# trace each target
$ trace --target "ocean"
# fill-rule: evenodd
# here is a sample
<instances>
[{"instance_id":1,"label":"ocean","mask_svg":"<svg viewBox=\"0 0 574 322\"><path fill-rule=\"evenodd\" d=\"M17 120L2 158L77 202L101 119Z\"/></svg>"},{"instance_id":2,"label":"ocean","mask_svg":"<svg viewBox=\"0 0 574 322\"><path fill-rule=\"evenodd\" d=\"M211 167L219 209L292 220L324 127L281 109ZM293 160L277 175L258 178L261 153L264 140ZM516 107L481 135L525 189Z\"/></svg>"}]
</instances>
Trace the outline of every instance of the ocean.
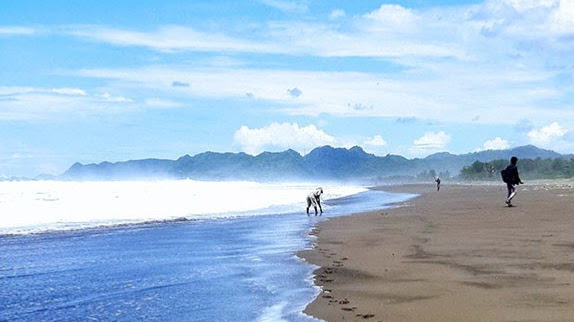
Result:
<instances>
[{"instance_id":1,"label":"ocean","mask_svg":"<svg viewBox=\"0 0 574 322\"><path fill-rule=\"evenodd\" d=\"M54 181L0 182L0 321L75 321L79 320L118 321L317 321L301 312L320 293L313 283L313 268L295 255L298 251L312 247L313 236L308 233L320 221L343 215L382 208L415 197L409 194L398 194L369 190L364 187L324 183L324 216L306 216L305 196L316 188L315 184L301 183L204 182L190 180L146 182L60 182Z\"/></svg>"}]
</instances>

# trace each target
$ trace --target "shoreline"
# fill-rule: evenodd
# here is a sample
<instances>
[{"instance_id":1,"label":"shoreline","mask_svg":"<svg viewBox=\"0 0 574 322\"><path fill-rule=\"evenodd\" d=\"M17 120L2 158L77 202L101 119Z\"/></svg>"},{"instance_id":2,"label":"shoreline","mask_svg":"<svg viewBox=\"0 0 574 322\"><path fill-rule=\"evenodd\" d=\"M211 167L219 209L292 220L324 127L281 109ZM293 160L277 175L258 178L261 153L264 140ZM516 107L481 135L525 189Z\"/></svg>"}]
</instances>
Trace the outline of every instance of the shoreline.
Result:
<instances>
[{"instance_id":1,"label":"shoreline","mask_svg":"<svg viewBox=\"0 0 574 322\"><path fill-rule=\"evenodd\" d=\"M380 204L400 201L403 197L374 191L366 191L338 198L330 204L325 217L306 217L303 207L298 207L298 213L278 213L260 216L247 216L221 220L185 220L178 222L158 222L134 225L40 233L32 235L16 235L0 239L1 260L7 264L0 277L9 283L5 288L8 296L3 304L11 308L0 312L0 321L25 317L37 320L62 319L86 316L101 320L112 319L111 315L120 314L125 319L140 320L146 316L157 316L164 320L172 320L187 316L200 321L220 315L226 319L243 321L264 320L316 321L303 313L304 308L318 295L319 289L313 286L313 272L316 267L308 265L303 259L293 257L299 250L311 248L315 239L308 234L318 221L335 216L345 216L351 211L366 211L378 208ZM94 300L68 305L73 298L92 298ZM94 304L107 309L97 312L93 311ZM68 296L70 288L74 288L74 297Z\"/></svg>"},{"instance_id":2,"label":"shoreline","mask_svg":"<svg viewBox=\"0 0 574 322\"><path fill-rule=\"evenodd\" d=\"M441 185L441 191L437 193L435 184L415 184L379 187L387 192L403 192L421 194L397 207L329 219L318 224L312 233L317 236L313 249L299 252L298 256L319 267L315 272L315 283L322 291L304 311L308 315L329 321L369 320L379 321L571 321L574 310L574 217L571 213L574 191L571 186L557 183L520 186L512 208L504 206L505 187L501 185Z\"/></svg>"}]
</instances>

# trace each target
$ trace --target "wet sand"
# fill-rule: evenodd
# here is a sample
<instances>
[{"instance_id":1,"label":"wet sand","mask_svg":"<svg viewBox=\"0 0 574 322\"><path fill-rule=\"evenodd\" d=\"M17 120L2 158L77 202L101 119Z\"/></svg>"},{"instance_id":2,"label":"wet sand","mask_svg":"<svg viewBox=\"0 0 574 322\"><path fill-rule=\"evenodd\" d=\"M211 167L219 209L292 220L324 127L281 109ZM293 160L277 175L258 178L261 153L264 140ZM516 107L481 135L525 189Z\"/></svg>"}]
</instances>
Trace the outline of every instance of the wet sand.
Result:
<instances>
[{"instance_id":1,"label":"wet sand","mask_svg":"<svg viewBox=\"0 0 574 322\"><path fill-rule=\"evenodd\" d=\"M299 254L308 261L321 267L315 273L315 282L324 291L304 310L307 314L330 321L574 321L574 190L566 185L525 185L520 187L511 209L504 204L505 190L504 185L453 185L443 184L440 192L436 193L434 185L409 185L385 188L390 191L421 193L420 197L407 202L399 208L383 210L332 219L321 223L314 232L318 238L314 249Z\"/></svg>"}]
</instances>

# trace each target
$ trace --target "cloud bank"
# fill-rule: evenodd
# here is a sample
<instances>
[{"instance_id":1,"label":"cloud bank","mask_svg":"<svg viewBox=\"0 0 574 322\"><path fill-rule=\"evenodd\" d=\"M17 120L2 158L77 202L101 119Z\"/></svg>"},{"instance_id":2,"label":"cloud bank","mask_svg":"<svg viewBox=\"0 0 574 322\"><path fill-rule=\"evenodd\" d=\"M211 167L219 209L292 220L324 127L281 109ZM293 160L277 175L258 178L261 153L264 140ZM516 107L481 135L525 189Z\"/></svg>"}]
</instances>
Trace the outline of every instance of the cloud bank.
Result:
<instances>
[{"instance_id":1,"label":"cloud bank","mask_svg":"<svg viewBox=\"0 0 574 322\"><path fill-rule=\"evenodd\" d=\"M499 137L489 140L485 141L481 149L478 149L478 151L491 150L501 150L510 148L510 145L508 141Z\"/></svg>"},{"instance_id":2,"label":"cloud bank","mask_svg":"<svg viewBox=\"0 0 574 322\"><path fill-rule=\"evenodd\" d=\"M280 63L273 68L247 68L240 64L222 68L180 64L172 64L125 69L84 69L76 76L121 82L124 97L131 97L133 91L143 88L170 93L165 87L167 83L181 95L191 98L240 99L248 95L277 107L275 112L289 115L312 116L328 114L340 117L357 116L419 118L447 122L494 124L513 124L522 119L534 119L548 124L559 117L574 120L573 102L574 86L562 84L574 71L574 66L570 63L574 48L572 37L574 33L573 1L567 0L522 1L508 0L490 0L472 5L410 9L394 4L385 4L359 15L346 15L342 9L331 9L323 19L304 15L308 9L304 2L272 0L261 0L262 4L286 11L297 11L301 14L285 20L275 20L246 25L241 33L234 32L233 25L198 26L162 25L146 30L90 25L43 27L51 34L110 45L140 47L166 55L186 53L210 53L220 57L230 53L257 54L265 61L265 55L284 55L301 58L314 57L366 58L375 69L371 72L294 70ZM29 35L39 30L26 26L0 27L0 33ZM299 88L305 88L304 96Z\"/></svg>"},{"instance_id":3,"label":"cloud bank","mask_svg":"<svg viewBox=\"0 0 574 322\"><path fill-rule=\"evenodd\" d=\"M241 148L242 151L254 155L262 152L266 150L273 151L289 149L293 149L302 152L308 152L312 149L318 146L329 145L335 143L335 138L319 129L314 125L301 126L296 123L270 123L272 124L259 128L252 129L247 126L243 126L234 133L234 143Z\"/></svg>"},{"instance_id":4,"label":"cloud bank","mask_svg":"<svg viewBox=\"0 0 574 322\"><path fill-rule=\"evenodd\" d=\"M413 141L413 147L409 150L416 155L426 154L434 152L444 151L451 140L451 136L442 131L438 132L427 132L421 137Z\"/></svg>"},{"instance_id":5,"label":"cloud bank","mask_svg":"<svg viewBox=\"0 0 574 322\"><path fill-rule=\"evenodd\" d=\"M557 122L553 122L546 126L536 129L529 131L527 135L531 140L532 143L542 146L547 146L552 143L564 137L569 131L563 127Z\"/></svg>"}]
</instances>

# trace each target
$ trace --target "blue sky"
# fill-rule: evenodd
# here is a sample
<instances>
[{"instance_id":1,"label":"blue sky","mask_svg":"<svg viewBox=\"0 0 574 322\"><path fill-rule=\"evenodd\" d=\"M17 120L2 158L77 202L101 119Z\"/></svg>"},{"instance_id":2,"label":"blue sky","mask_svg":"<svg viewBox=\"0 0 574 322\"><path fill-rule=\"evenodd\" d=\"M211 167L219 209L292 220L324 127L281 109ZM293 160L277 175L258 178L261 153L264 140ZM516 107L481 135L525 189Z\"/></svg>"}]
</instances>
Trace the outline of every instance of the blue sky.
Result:
<instances>
[{"instance_id":1,"label":"blue sky","mask_svg":"<svg viewBox=\"0 0 574 322\"><path fill-rule=\"evenodd\" d=\"M293 149L303 154L320 145L347 147L358 145L375 155L398 154L413 158L443 151L462 153L532 144L566 153L574 152L574 0L405 1L295 1L279 0L225 1L97 1L63 0L41 1L21 0L0 2L0 176L33 176L41 173L60 174L76 161L84 163L149 158L169 158L208 151L257 153Z\"/></svg>"}]
</instances>

